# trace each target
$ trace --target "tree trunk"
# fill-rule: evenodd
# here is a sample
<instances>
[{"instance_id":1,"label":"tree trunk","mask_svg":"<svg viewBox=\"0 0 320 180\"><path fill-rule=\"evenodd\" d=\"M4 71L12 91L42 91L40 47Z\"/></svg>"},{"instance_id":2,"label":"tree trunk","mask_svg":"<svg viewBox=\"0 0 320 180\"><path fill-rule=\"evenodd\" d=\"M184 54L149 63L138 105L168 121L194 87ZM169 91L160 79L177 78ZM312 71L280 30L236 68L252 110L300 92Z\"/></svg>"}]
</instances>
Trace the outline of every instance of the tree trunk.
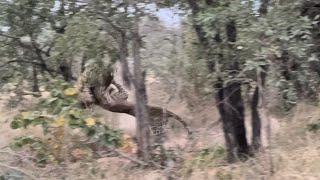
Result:
<instances>
[{"instance_id":1,"label":"tree trunk","mask_svg":"<svg viewBox=\"0 0 320 180\"><path fill-rule=\"evenodd\" d=\"M271 0L260 0L261 5L260 6L259 11L260 15L263 15L267 13L269 2Z\"/></svg>"},{"instance_id":2,"label":"tree trunk","mask_svg":"<svg viewBox=\"0 0 320 180\"><path fill-rule=\"evenodd\" d=\"M81 73L83 73L85 69L85 65L87 60L86 54L84 54L82 58L80 66L81 66L80 69Z\"/></svg>"},{"instance_id":3,"label":"tree trunk","mask_svg":"<svg viewBox=\"0 0 320 180\"><path fill-rule=\"evenodd\" d=\"M215 84L214 89L216 90L215 95L215 99L217 103L217 107L222 121L222 126L224 134L226 151L227 151L227 161L230 163L235 162L237 158L236 149L236 144L234 136L234 130L232 121L231 119L226 117L227 113L226 112L224 103L225 97L223 85L223 82L221 78L218 78L217 82Z\"/></svg>"},{"instance_id":4,"label":"tree trunk","mask_svg":"<svg viewBox=\"0 0 320 180\"><path fill-rule=\"evenodd\" d=\"M252 144L251 144L254 151L257 151L261 146L261 119L258 111L259 97L259 87L257 86L256 85L255 89L251 102L251 114L252 122L251 120L252 128Z\"/></svg>"},{"instance_id":5,"label":"tree trunk","mask_svg":"<svg viewBox=\"0 0 320 180\"><path fill-rule=\"evenodd\" d=\"M119 58L122 69L122 77L124 81L124 85L128 88L132 87L131 86L131 81L132 79L131 74L129 69L129 65L127 59L128 54L128 50L127 45L128 47L128 42L126 34L124 31L121 31L120 34L119 55Z\"/></svg>"},{"instance_id":6,"label":"tree trunk","mask_svg":"<svg viewBox=\"0 0 320 180\"><path fill-rule=\"evenodd\" d=\"M235 162L238 158L242 159L246 159L249 154L249 148L246 137L246 133L244 121L244 105L243 100L241 94L241 82L235 81L228 83L224 88L224 82L222 77L218 77L217 82L214 83L215 94L215 98L217 105L218 110L221 117L225 140L226 147L227 151L227 158L228 162ZM226 23L225 29L227 36L227 41L230 42L228 47L232 50L234 49L233 44L236 42L237 34L236 24L234 20L230 20L230 21ZM209 49L208 44L209 40L205 36L203 28L196 24L192 24L197 34L198 38L204 49ZM196 16L199 11L200 13L200 8L195 0L187 0L192 10L193 15ZM236 72L240 69L238 64L237 59L232 64L228 65L228 70L231 72ZM207 65L210 72L214 72L214 61L207 60ZM218 33L214 39L217 44L219 44L223 41ZM206 1L207 5L212 5L216 2L210 0ZM210 58L210 52L206 52L207 59ZM233 78L236 74L229 73ZM218 56L222 59L222 55Z\"/></svg>"},{"instance_id":7,"label":"tree trunk","mask_svg":"<svg viewBox=\"0 0 320 180\"><path fill-rule=\"evenodd\" d=\"M224 89L224 93L225 101L224 106L225 110L225 114L226 115L222 116L222 121L228 124L231 123L233 127L233 139L234 137L236 143L234 148L238 149L237 150L237 155L240 160L245 160L249 154L249 148L246 137L246 131L244 121L245 117L244 116L244 105L241 94L241 83L239 82L233 82L229 84L228 83Z\"/></svg>"},{"instance_id":8,"label":"tree trunk","mask_svg":"<svg viewBox=\"0 0 320 180\"><path fill-rule=\"evenodd\" d=\"M149 114L147 106L147 94L145 84L145 80L143 74L141 70L141 61L140 52L141 42L141 38L139 34L139 20L136 14L132 35L133 33L133 42L132 46L133 50L134 66L134 77L135 95L136 102L135 111L137 124L136 131L136 135L138 143L138 157L142 158L143 161L148 162L151 160L150 138L149 119Z\"/></svg>"},{"instance_id":9,"label":"tree trunk","mask_svg":"<svg viewBox=\"0 0 320 180\"><path fill-rule=\"evenodd\" d=\"M225 105L226 114L224 115L225 121L231 121L233 125L234 131L234 137L237 144L237 155L240 160L245 160L249 154L249 148L248 143L246 137L246 130L244 122L245 118L244 113L244 104L242 96L241 87L241 81L234 80L229 83L224 87ZM227 39L229 43L229 49L234 50L234 44L237 39L237 29L235 20L230 20L226 25L225 30L226 28ZM229 66L228 70L232 73L229 73L230 76L235 78L240 69L238 60L236 57L230 56L235 60Z\"/></svg>"},{"instance_id":10,"label":"tree trunk","mask_svg":"<svg viewBox=\"0 0 320 180\"><path fill-rule=\"evenodd\" d=\"M70 65L66 62L61 62L63 63L59 66L59 70L65 81L70 82L73 80L75 80L75 79L72 75L72 69Z\"/></svg>"},{"instance_id":11,"label":"tree trunk","mask_svg":"<svg viewBox=\"0 0 320 180\"><path fill-rule=\"evenodd\" d=\"M35 64L32 64L33 76L33 82L32 91L35 92L40 92L39 88L38 75L37 68Z\"/></svg>"},{"instance_id":12,"label":"tree trunk","mask_svg":"<svg viewBox=\"0 0 320 180\"><path fill-rule=\"evenodd\" d=\"M241 94L241 82L233 82L226 85L226 87L223 87L223 82L220 77L215 85L216 94L215 97L217 103L217 107L222 121L223 130L225 139L225 143L227 154L227 159L229 163L233 163L238 159L245 160L249 154L249 148L246 137L246 133L244 121L244 105Z\"/></svg>"},{"instance_id":13,"label":"tree trunk","mask_svg":"<svg viewBox=\"0 0 320 180\"><path fill-rule=\"evenodd\" d=\"M266 103L264 102L259 102L259 101L263 100L263 91L265 88L265 83L267 74L267 68L264 64L264 66L260 66L262 70L263 71L257 71L256 78L257 76L257 82L258 84L255 89L251 102L251 114L252 134L252 147L254 151L258 151L261 146L261 125L262 121L260 115L261 112L265 112L264 108L262 105L260 108L258 107L259 103ZM270 0L261 0L261 4L259 10L260 16L262 16L266 14L268 9L269 1Z\"/></svg>"}]
</instances>

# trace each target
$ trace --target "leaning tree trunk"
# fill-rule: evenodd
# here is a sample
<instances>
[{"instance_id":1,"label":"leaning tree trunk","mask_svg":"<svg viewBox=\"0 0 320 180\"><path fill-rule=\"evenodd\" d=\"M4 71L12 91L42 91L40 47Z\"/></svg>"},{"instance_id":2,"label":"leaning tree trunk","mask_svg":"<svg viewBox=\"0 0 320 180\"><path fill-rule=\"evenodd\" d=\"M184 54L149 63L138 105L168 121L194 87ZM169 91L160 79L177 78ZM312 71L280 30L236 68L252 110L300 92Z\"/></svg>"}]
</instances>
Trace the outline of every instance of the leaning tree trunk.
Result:
<instances>
[{"instance_id":1,"label":"leaning tree trunk","mask_svg":"<svg viewBox=\"0 0 320 180\"><path fill-rule=\"evenodd\" d=\"M147 94L145 84L145 80L143 74L141 70L141 61L140 52L141 42L141 38L139 34L139 24L138 17L136 14L132 35L133 33L133 42L132 46L133 50L134 66L134 77L135 97L136 103L135 110L137 125L136 132L136 136L138 144L138 157L142 158L145 162L149 162L151 160L150 141L149 136L150 138L149 119L149 114L147 106Z\"/></svg>"}]
</instances>

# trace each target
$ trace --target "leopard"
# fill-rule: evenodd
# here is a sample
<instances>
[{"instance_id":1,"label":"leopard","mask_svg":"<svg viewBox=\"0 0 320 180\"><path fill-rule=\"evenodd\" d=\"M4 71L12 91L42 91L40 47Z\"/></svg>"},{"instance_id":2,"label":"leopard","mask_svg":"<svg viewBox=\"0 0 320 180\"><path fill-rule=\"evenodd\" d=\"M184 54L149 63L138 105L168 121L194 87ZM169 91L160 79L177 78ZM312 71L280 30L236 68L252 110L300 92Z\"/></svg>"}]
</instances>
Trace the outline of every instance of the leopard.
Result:
<instances>
[{"instance_id":1,"label":"leopard","mask_svg":"<svg viewBox=\"0 0 320 180\"><path fill-rule=\"evenodd\" d=\"M166 116L166 111L163 107L163 111L162 114L154 113L154 115L152 114L150 114L150 119L149 123L151 131L155 136L159 137L164 135L167 129L168 119ZM128 93L124 88L123 86L113 80L111 85L113 85L117 88L116 89L111 86L110 85L107 89L106 96L107 98L112 100L108 100L109 103L113 102L118 103L122 103L127 101L128 97Z\"/></svg>"},{"instance_id":2,"label":"leopard","mask_svg":"<svg viewBox=\"0 0 320 180\"><path fill-rule=\"evenodd\" d=\"M162 112L161 113L155 112L150 112L149 121L150 128L153 135L158 136L156 137L164 136L164 135L168 129L167 124L168 126L169 118L173 118L180 122L183 126L187 126L185 122L178 116L168 111L164 108L162 108ZM123 86L113 80L111 83L113 85L117 88L117 92L113 87L109 86L107 92L105 92L109 95L112 102L121 103L127 101L128 97L128 93L124 88Z\"/></svg>"},{"instance_id":3,"label":"leopard","mask_svg":"<svg viewBox=\"0 0 320 180\"><path fill-rule=\"evenodd\" d=\"M101 87L102 91L106 92L108 87L110 87L110 81L107 79L111 79L109 78L110 76L112 80L111 85L113 82L115 87L117 87L117 83L112 79L114 78L112 65L110 63L107 67L102 61L97 61L89 60L84 66L84 70L80 75L75 85L79 93L78 94L78 98L82 105L83 105L88 109L90 109L95 102L95 100L92 94L91 89L94 87Z\"/></svg>"},{"instance_id":4,"label":"leopard","mask_svg":"<svg viewBox=\"0 0 320 180\"><path fill-rule=\"evenodd\" d=\"M101 68L101 65L95 64L91 64L90 66L86 66L86 68L78 80L78 84L79 98L80 102L84 103L86 107L90 108L94 103L94 99L89 88L93 86L104 87L103 80L104 82L103 72L106 71ZM173 118L181 123L187 131L189 136L191 133L186 123L177 115L169 111L162 107L162 111L157 111L150 109L149 114L150 114L149 119L149 123L152 134L157 137L161 137L165 136L167 129L169 118ZM105 92L101 93L106 97L107 103L126 103L128 99L129 95L125 88L113 79L108 87L101 88Z\"/></svg>"},{"instance_id":5,"label":"leopard","mask_svg":"<svg viewBox=\"0 0 320 180\"><path fill-rule=\"evenodd\" d=\"M181 117L172 112L167 110L166 108L162 107L162 110L160 111L156 111L151 109L149 112L150 116L150 122L149 120L150 126L150 127L154 135L160 137L162 136L165 137L165 135L169 128L168 127L168 123L170 119L173 119L179 122L184 128L187 132L189 137L191 137L192 133L187 124Z\"/></svg>"},{"instance_id":6,"label":"leopard","mask_svg":"<svg viewBox=\"0 0 320 180\"><path fill-rule=\"evenodd\" d=\"M105 93L106 98L107 96L108 103L114 102L117 103L121 103L126 102L129 96L128 92L125 90L123 86L122 86L114 80L112 80L111 84L107 89ZM110 86L113 85L114 87Z\"/></svg>"}]
</instances>

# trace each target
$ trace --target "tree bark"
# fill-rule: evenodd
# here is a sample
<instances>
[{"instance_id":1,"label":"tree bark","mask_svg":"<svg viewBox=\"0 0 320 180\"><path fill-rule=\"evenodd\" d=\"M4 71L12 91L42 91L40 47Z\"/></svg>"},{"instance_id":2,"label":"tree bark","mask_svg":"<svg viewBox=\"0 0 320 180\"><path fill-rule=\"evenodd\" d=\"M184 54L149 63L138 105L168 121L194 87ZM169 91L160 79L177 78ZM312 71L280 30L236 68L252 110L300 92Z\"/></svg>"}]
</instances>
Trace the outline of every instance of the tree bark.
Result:
<instances>
[{"instance_id":1,"label":"tree bark","mask_svg":"<svg viewBox=\"0 0 320 180\"><path fill-rule=\"evenodd\" d=\"M227 152L227 159L229 163L235 162L238 158L242 159L246 159L249 154L249 148L246 137L246 132L244 122L244 105L243 100L241 94L241 82L236 81L229 83L224 86L224 82L221 76L217 80L214 84L215 94L215 98L217 105L218 110L221 117L225 140ZM229 46L228 46L231 50L234 49L233 45L236 41L237 37L237 32L235 20L231 20L225 24L225 29L227 36L227 41L229 42ZM200 42L204 48L211 48L207 46L209 41L205 36L203 28L199 25L193 24L193 26L196 32ZM193 16L195 16L200 12L200 8L195 0L187 0L192 10ZM236 60L227 66L227 70L230 70L230 72L235 72L239 70L239 65L236 58L234 57ZM214 70L214 63L208 60L207 63L208 68L212 73ZM216 43L221 44L221 39L218 33L214 39ZM211 5L215 3L214 1L205 1L209 4L206 5ZM210 52L207 52L207 58L210 58ZM229 73L234 78L236 74ZM221 54L221 59L223 58Z\"/></svg>"},{"instance_id":2,"label":"tree bark","mask_svg":"<svg viewBox=\"0 0 320 180\"><path fill-rule=\"evenodd\" d=\"M224 87L224 96L226 97L225 102L226 100L225 106L226 114L223 121L231 121L233 125L234 131L234 137L237 144L236 145L238 158L241 160L245 160L249 154L249 146L246 137L246 130L244 122L245 118L244 113L244 104L242 96L241 87L241 82L237 80L233 80L232 82L226 84L226 87ZM226 23L226 28L227 39L229 43L229 49L234 50L234 44L237 39L237 29L235 20L231 20ZM231 73L228 74L232 77L236 77L240 69L238 59L235 57L233 57L234 61L230 64L228 69Z\"/></svg>"},{"instance_id":3,"label":"tree bark","mask_svg":"<svg viewBox=\"0 0 320 180\"><path fill-rule=\"evenodd\" d=\"M38 75L37 68L35 64L32 64L33 77L33 81L32 92L40 92L39 88Z\"/></svg>"},{"instance_id":4,"label":"tree bark","mask_svg":"<svg viewBox=\"0 0 320 180\"><path fill-rule=\"evenodd\" d=\"M265 105L265 102L261 102L259 101L263 101L264 92L263 91L265 88L265 83L267 75L267 68L265 64L264 66L260 66L261 70L256 73L257 80L257 84L258 84L255 89L251 102L251 114L252 134L252 147L254 151L258 151L261 146L261 126L262 122L260 115L261 112L265 112L266 111L262 108L267 108L262 106L260 108L258 107L260 103L264 103ZM259 10L260 16L262 16L266 14L268 9L269 1L270 0L261 0L261 4Z\"/></svg>"},{"instance_id":5,"label":"tree bark","mask_svg":"<svg viewBox=\"0 0 320 180\"><path fill-rule=\"evenodd\" d=\"M251 114L252 122L251 120L252 128L252 146L253 150L257 151L260 148L261 144L261 120L258 109L257 109L259 102L259 88L260 87L256 86L254 92L251 102Z\"/></svg>"},{"instance_id":6,"label":"tree bark","mask_svg":"<svg viewBox=\"0 0 320 180\"><path fill-rule=\"evenodd\" d=\"M248 155L249 155L249 148L246 137L246 130L244 122L245 117L244 116L244 105L242 97L241 88L241 82L232 82L225 85L227 86L223 88L225 100L224 105L225 113L222 117L221 115L222 121L224 123L226 123L228 128L232 128L233 128L233 137L236 143L232 143L233 149L236 149L237 157L241 160L246 160ZM225 133L229 133L229 131L227 132L223 132ZM233 125L230 127L230 125L229 124Z\"/></svg>"},{"instance_id":7,"label":"tree bark","mask_svg":"<svg viewBox=\"0 0 320 180\"><path fill-rule=\"evenodd\" d=\"M60 64L59 66L59 70L65 81L70 82L73 80L75 80L75 79L72 75L72 69L70 65L66 62L62 62L61 66Z\"/></svg>"},{"instance_id":8,"label":"tree bark","mask_svg":"<svg viewBox=\"0 0 320 180\"><path fill-rule=\"evenodd\" d=\"M267 13L269 2L271 0L260 0L261 5L260 6L259 11L260 15L268 14Z\"/></svg>"},{"instance_id":9,"label":"tree bark","mask_svg":"<svg viewBox=\"0 0 320 180\"><path fill-rule=\"evenodd\" d=\"M222 126L224 134L226 151L227 151L227 161L230 163L235 162L237 158L236 148L236 144L234 136L234 130L232 121L226 117L227 115L225 108L224 102L225 98L223 83L222 79L220 78L218 78L218 79L214 86L215 91L215 99L217 103L217 107L222 121Z\"/></svg>"},{"instance_id":10,"label":"tree bark","mask_svg":"<svg viewBox=\"0 0 320 180\"><path fill-rule=\"evenodd\" d=\"M122 31L118 33L120 33L119 56L119 59L121 64L122 70L122 76L124 81L124 85L129 88L131 87L131 83L132 77L129 69L129 65L127 60L128 52L128 42L126 34L126 32Z\"/></svg>"},{"instance_id":11,"label":"tree bark","mask_svg":"<svg viewBox=\"0 0 320 180\"><path fill-rule=\"evenodd\" d=\"M81 66L80 69L80 70L82 74L85 70L85 66L87 59L87 57L85 53L82 58L80 66Z\"/></svg>"},{"instance_id":12,"label":"tree bark","mask_svg":"<svg viewBox=\"0 0 320 180\"><path fill-rule=\"evenodd\" d=\"M135 110L137 126L136 129L136 136L138 144L138 157L142 158L143 161L148 162L151 160L150 136L149 121L149 114L147 106L147 95L143 73L141 70L141 59L140 54L141 42L141 38L139 32L139 19L136 13L132 35L133 35L133 40L132 47L133 51L134 67L134 76L135 96L136 102Z\"/></svg>"},{"instance_id":13,"label":"tree bark","mask_svg":"<svg viewBox=\"0 0 320 180\"><path fill-rule=\"evenodd\" d=\"M197 25L194 21L193 23L193 27L195 30L199 40L202 45L206 48L208 44L208 41L206 37L205 38L205 33L203 29L200 25ZM189 5L192 11L193 16L195 16L200 12L200 8L196 1L197 0L188 0Z\"/></svg>"}]
</instances>

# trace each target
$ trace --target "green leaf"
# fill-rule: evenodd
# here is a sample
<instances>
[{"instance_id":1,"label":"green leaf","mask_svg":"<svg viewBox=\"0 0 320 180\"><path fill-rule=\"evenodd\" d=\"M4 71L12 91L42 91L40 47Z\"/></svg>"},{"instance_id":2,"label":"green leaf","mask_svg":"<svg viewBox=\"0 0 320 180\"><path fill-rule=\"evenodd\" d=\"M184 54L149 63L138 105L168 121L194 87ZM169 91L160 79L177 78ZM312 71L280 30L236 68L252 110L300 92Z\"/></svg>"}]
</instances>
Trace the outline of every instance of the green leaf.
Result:
<instances>
[{"instance_id":1,"label":"green leaf","mask_svg":"<svg viewBox=\"0 0 320 180\"><path fill-rule=\"evenodd\" d=\"M22 127L23 126L21 121L19 120L13 120L10 125L11 128L13 129L17 129Z\"/></svg>"},{"instance_id":2,"label":"green leaf","mask_svg":"<svg viewBox=\"0 0 320 180\"><path fill-rule=\"evenodd\" d=\"M50 98L46 100L46 105L48 105L52 104L57 100L59 99L56 97L52 97L54 98Z\"/></svg>"}]
</instances>

